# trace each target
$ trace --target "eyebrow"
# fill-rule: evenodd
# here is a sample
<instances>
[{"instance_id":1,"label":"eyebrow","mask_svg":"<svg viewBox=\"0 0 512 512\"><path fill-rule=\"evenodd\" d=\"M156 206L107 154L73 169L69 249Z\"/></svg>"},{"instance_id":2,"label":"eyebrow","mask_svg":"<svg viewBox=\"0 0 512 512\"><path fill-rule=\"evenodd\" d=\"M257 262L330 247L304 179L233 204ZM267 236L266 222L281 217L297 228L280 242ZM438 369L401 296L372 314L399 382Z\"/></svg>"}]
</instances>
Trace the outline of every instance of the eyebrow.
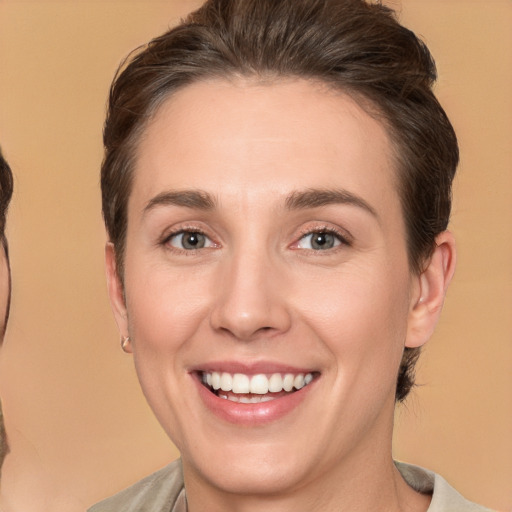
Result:
<instances>
[{"instance_id":1,"label":"eyebrow","mask_svg":"<svg viewBox=\"0 0 512 512\"><path fill-rule=\"evenodd\" d=\"M359 196L353 193L343 189L317 189L312 188L302 191L295 191L288 195L285 201L285 207L289 210L294 210L311 209L334 204L346 204L355 206L363 209L378 219L378 215L376 211L369 203ZM144 209L144 214L154 209L159 206L173 206L184 207L206 211L210 211L216 208L217 204L216 198L207 192L200 190L190 190L186 190L170 191L162 192L150 200Z\"/></svg>"},{"instance_id":2,"label":"eyebrow","mask_svg":"<svg viewBox=\"0 0 512 512\"><path fill-rule=\"evenodd\" d=\"M369 203L359 196L353 193L343 189L308 189L304 191L297 191L290 194L286 200L285 205L288 210L297 210L314 208L336 204L346 204L355 206L365 210L378 219L378 215L375 209Z\"/></svg>"},{"instance_id":3,"label":"eyebrow","mask_svg":"<svg viewBox=\"0 0 512 512\"><path fill-rule=\"evenodd\" d=\"M213 210L216 206L217 202L213 196L207 192L195 190L180 190L176 191L167 191L159 194L150 200L144 209L144 215L158 206L174 206L191 208L206 211Z\"/></svg>"}]
</instances>

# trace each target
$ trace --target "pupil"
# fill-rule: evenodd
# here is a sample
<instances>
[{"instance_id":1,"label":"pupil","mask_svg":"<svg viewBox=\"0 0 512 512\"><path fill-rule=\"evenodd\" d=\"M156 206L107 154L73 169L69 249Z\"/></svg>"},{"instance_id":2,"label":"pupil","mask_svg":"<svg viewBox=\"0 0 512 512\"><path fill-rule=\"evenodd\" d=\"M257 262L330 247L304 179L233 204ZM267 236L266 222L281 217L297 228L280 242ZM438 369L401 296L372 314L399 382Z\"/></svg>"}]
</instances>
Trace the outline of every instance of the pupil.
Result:
<instances>
[{"instance_id":1,"label":"pupil","mask_svg":"<svg viewBox=\"0 0 512 512\"><path fill-rule=\"evenodd\" d=\"M188 233L183 236L183 247L187 249L196 249L204 247L205 241L205 237L201 233L197 233L191 232L193 233Z\"/></svg>"},{"instance_id":2,"label":"pupil","mask_svg":"<svg viewBox=\"0 0 512 512\"><path fill-rule=\"evenodd\" d=\"M312 238L312 247L315 249L328 249L333 247L334 243L334 235L327 233L316 233Z\"/></svg>"}]
</instances>

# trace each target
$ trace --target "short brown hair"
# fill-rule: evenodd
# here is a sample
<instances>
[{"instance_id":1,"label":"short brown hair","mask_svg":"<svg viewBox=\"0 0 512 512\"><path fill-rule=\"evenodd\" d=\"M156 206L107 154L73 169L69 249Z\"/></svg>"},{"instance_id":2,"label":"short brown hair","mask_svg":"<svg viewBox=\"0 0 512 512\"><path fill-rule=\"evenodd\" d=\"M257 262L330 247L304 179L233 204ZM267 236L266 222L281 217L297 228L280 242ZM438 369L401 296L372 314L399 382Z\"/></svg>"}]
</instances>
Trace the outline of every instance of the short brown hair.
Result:
<instances>
[{"instance_id":1,"label":"short brown hair","mask_svg":"<svg viewBox=\"0 0 512 512\"><path fill-rule=\"evenodd\" d=\"M6 215L13 191L13 178L11 170L0 149L0 237L3 241L5 238L5 229Z\"/></svg>"},{"instance_id":2,"label":"short brown hair","mask_svg":"<svg viewBox=\"0 0 512 512\"><path fill-rule=\"evenodd\" d=\"M291 77L320 81L353 96L371 114L385 124L393 144L399 179L399 190L406 227L409 262L413 272L420 273L435 247L435 237L447 228L451 207L451 185L458 162L458 146L454 131L444 111L431 90L436 77L435 64L426 46L409 30L399 24L392 10L382 5L361 0L208 0L201 8L191 14L180 24L133 53L119 70L111 88L104 132L105 157L102 166L102 190L103 214L109 236L115 247L119 276L123 275L123 260L127 223L127 205L131 187L134 158L138 140L148 121L162 102L177 90L202 79L247 76L268 80ZM420 350L406 348L398 376L396 400L404 400L414 382L414 366Z\"/></svg>"},{"instance_id":3,"label":"short brown hair","mask_svg":"<svg viewBox=\"0 0 512 512\"><path fill-rule=\"evenodd\" d=\"M10 308L11 284L11 278L8 247L7 239L5 235L5 228L7 212L13 191L13 176L11 170L0 149L0 245L5 252L5 254L8 270L8 277L9 281L8 286L8 294L7 307L4 318L0 322L0 346L2 343L9 316Z\"/></svg>"},{"instance_id":4,"label":"short brown hair","mask_svg":"<svg viewBox=\"0 0 512 512\"><path fill-rule=\"evenodd\" d=\"M13 191L13 178L11 170L7 162L4 158L0 148L0 241L5 251L8 265L8 259L7 242L5 236L5 224L7 211ZM0 404L0 467L5 457L9 450L3 420L3 413ZM8 300L7 309L5 313L5 322L1 328L0 337L0 344L1 344L8 316L10 299ZM9 298L10 296L10 272L9 274Z\"/></svg>"}]
</instances>

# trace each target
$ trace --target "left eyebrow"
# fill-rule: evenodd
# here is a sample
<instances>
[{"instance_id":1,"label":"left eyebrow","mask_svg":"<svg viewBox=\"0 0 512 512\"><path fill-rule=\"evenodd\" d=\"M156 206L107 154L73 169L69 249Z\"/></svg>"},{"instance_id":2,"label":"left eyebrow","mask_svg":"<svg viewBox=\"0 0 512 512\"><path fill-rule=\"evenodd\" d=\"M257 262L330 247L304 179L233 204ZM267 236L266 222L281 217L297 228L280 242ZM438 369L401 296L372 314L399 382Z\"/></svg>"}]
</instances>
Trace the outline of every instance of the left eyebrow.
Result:
<instances>
[{"instance_id":1,"label":"left eyebrow","mask_svg":"<svg viewBox=\"0 0 512 512\"><path fill-rule=\"evenodd\" d=\"M359 196L353 193L343 189L308 189L303 191L297 191L293 192L286 198L285 205L288 210L297 210L315 208L335 204L346 204L355 206L361 208L369 213L373 216L378 219L378 215L375 209L369 203Z\"/></svg>"}]
</instances>

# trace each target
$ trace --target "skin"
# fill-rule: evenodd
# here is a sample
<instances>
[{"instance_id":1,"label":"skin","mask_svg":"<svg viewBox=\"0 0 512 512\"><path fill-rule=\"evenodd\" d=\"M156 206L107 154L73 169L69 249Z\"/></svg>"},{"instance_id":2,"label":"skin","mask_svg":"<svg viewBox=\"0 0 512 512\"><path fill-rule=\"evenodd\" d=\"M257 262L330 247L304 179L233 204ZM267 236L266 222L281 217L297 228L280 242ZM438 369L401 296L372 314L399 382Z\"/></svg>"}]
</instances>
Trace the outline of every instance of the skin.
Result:
<instances>
[{"instance_id":1,"label":"skin","mask_svg":"<svg viewBox=\"0 0 512 512\"><path fill-rule=\"evenodd\" d=\"M396 377L404 346L420 346L428 340L436 324L456 260L453 239L449 233L440 234L435 252L422 275L413 275L408 266L405 231L391 148L385 128L347 96L312 82L294 80L263 84L251 80L215 81L193 84L171 96L155 114L139 144L132 192L129 199L124 289L116 272L114 248L107 243L106 258L110 297L121 335L131 337L126 349L132 351L143 392L161 424L182 454L189 510L289 511L427 510L430 498L410 490L392 464L391 445ZM315 371L316 377L296 408L276 420L254 425L225 421L204 405L192 370L224 361L276 363ZM342 192L352 200L290 208L291 198L312 189ZM161 202L162 194L199 190L210 195L216 206L206 209ZM184 249L176 233L182 230L202 231L206 236L206 247L192 251ZM335 231L335 245L327 250L312 249L310 233Z\"/></svg>"}]
</instances>

